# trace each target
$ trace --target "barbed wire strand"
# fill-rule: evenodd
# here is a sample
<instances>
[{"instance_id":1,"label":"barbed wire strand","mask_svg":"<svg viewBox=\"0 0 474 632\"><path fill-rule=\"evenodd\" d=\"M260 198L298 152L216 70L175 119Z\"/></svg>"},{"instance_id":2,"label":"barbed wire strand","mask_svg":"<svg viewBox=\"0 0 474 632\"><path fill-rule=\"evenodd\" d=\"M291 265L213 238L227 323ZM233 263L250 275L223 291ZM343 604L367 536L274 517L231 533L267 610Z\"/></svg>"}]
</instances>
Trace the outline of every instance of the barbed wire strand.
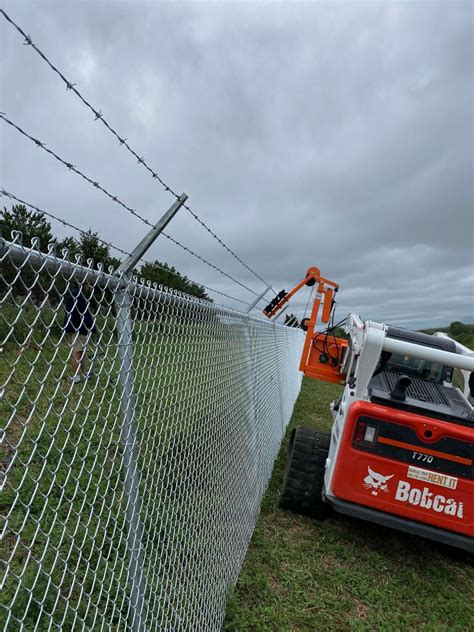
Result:
<instances>
[{"instance_id":1,"label":"barbed wire strand","mask_svg":"<svg viewBox=\"0 0 474 632\"><path fill-rule=\"evenodd\" d=\"M254 291L233 277L205 259L196 253L186 246L182 244L165 232L163 230L162 235L173 243L192 255L212 268L216 270L228 278L241 286L251 292L256 296L259 295Z\"/></svg>"},{"instance_id":2,"label":"barbed wire strand","mask_svg":"<svg viewBox=\"0 0 474 632\"><path fill-rule=\"evenodd\" d=\"M59 76L66 86L66 90L74 93L80 100L94 115L94 120L100 120L110 133L114 135L121 145L125 147L150 174L155 179L162 185L165 191L170 192L177 200L180 196L161 178L157 172L148 165L143 156L140 156L129 144L126 138L120 136L104 117L101 110L93 107L82 95L76 87L77 84L70 81L64 75L48 58L43 52L32 40L31 36L21 29L19 25L15 23L2 8L0 12L3 16L17 31L25 39L24 44L32 47L35 51L55 73ZM200 217L196 212L191 209L189 205L183 204L184 207L191 215L224 249L257 278L266 285L276 294L272 286L238 256Z\"/></svg>"},{"instance_id":3,"label":"barbed wire strand","mask_svg":"<svg viewBox=\"0 0 474 632\"><path fill-rule=\"evenodd\" d=\"M0 187L0 196L4 196L28 207L33 210L46 216L60 223L64 226L73 229L82 235L89 236L91 233L76 226L70 222L20 198ZM186 280L207 290L246 305L246 302L221 291L205 285L204 284L193 280L159 264L156 261L152 262L144 259L140 259L141 263L151 264L164 271L182 280ZM97 234L92 233L101 244L114 250L126 256L130 256L131 253L101 238Z\"/></svg>"},{"instance_id":4,"label":"barbed wire strand","mask_svg":"<svg viewBox=\"0 0 474 632\"><path fill-rule=\"evenodd\" d=\"M140 215L137 211L121 201L118 196L111 193L96 181L86 175L72 164L47 147L45 143L34 137L8 118L4 113L0 112L0 119L2 120L47 153L52 156L69 170L74 172L98 190L102 191L106 195L113 201L128 211L147 225L153 228L154 226L149 220ZM166 233L162 232L163 237L164 236L175 244L224 276L256 296L259 296L255 291L234 277L224 271L214 264L211 263L188 247Z\"/></svg>"},{"instance_id":5,"label":"barbed wire strand","mask_svg":"<svg viewBox=\"0 0 474 632\"><path fill-rule=\"evenodd\" d=\"M62 164L71 171L75 173L97 189L101 191L112 200L121 206L148 226L153 227L153 224L146 218L141 215L134 209L122 202L117 196L112 194L99 184L99 182L92 179L77 168L70 162L62 158L52 150L47 147L45 143L34 137L8 118L3 112L0 112L0 119L15 129L21 134L33 142L38 147L42 149Z\"/></svg>"}]
</instances>

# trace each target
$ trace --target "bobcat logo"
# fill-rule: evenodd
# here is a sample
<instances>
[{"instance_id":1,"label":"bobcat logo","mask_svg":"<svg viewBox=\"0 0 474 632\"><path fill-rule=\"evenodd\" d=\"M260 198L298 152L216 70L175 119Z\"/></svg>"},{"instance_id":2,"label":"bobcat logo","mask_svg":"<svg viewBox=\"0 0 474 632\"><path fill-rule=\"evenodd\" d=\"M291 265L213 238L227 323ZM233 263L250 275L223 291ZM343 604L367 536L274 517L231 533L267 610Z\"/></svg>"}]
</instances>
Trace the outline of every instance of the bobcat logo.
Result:
<instances>
[{"instance_id":1,"label":"bobcat logo","mask_svg":"<svg viewBox=\"0 0 474 632\"><path fill-rule=\"evenodd\" d=\"M364 479L364 487L367 489L372 489L371 494L377 496L380 490L386 493L389 491L387 481L391 479L395 475L384 476L372 470L369 465L368 470L368 475Z\"/></svg>"}]
</instances>

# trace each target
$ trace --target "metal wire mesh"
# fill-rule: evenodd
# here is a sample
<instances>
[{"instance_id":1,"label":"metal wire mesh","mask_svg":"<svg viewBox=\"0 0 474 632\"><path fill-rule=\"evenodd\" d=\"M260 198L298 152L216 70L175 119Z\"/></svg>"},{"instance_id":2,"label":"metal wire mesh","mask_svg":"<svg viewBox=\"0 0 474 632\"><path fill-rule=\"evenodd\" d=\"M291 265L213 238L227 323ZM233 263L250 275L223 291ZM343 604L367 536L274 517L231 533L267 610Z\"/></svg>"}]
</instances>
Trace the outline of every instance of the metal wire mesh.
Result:
<instances>
[{"instance_id":1,"label":"metal wire mesh","mask_svg":"<svg viewBox=\"0 0 474 632\"><path fill-rule=\"evenodd\" d=\"M14 244L0 239L0 389L3 538L2 620L4 630L211 630L221 628L228 589L236 580L258 515L260 502L301 383L298 364L302 340L301 332L186 296L165 288L152 286L102 270L21 245L18 235Z\"/></svg>"}]
</instances>

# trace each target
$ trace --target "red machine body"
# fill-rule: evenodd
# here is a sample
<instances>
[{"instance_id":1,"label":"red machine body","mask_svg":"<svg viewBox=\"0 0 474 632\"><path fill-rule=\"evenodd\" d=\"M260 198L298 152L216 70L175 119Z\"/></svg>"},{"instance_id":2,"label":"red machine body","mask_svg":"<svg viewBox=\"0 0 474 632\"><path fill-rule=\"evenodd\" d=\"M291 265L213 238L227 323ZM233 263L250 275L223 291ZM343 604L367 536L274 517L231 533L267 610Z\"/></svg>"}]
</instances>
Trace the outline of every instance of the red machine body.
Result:
<instances>
[{"instance_id":1,"label":"red machine body","mask_svg":"<svg viewBox=\"0 0 474 632\"><path fill-rule=\"evenodd\" d=\"M472 429L427 417L363 401L357 401L349 408L335 464L332 482L332 492L340 499L473 537L474 533L474 502L473 458L474 450Z\"/></svg>"}]
</instances>

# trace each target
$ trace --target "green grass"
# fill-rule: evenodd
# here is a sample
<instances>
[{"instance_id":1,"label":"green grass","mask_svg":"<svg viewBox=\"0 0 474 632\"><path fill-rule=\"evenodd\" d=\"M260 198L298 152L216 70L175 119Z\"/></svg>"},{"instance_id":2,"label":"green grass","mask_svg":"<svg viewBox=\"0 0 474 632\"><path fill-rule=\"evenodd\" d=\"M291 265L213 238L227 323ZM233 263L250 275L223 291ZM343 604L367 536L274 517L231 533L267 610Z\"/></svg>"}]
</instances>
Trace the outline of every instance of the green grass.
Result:
<instances>
[{"instance_id":1,"label":"green grass","mask_svg":"<svg viewBox=\"0 0 474 632\"><path fill-rule=\"evenodd\" d=\"M31 630L48 630L51 620L66 631L84 622L85 629L99 629L103 620L111 631L124 629L128 606L127 572L129 565L125 542L125 517L122 427L117 346L112 334L102 336L93 381L72 386L69 343L54 336L44 340L44 331L39 326L25 345L7 341L0 356L0 385L6 389L0 400L0 415L4 432L0 453L0 464L6 473L0 508L7 526L1 557L9 570L0 599L0 629L9 610ZM221 428L220 417L224 401L227 419L238 418L239 401L230 400L225 389L229 378L227 366L232 368L234 378L246 370L240 356L240 331L223 335L210 329L162 319L160 332L154 323L137 323L134 332L134 354L138 464L140 468L145 567L148 578L147 603L164 602L173 591L173 601L178 601L178 592L193 592L192 578L184 582L188 573L184 564L161 553L167 549L186 553L187 559L198 555L196 527L202 517L195 512L213 512L218 499L208 491L215 486L213 470L202 463L197 473L195 463L198 454L206 455ZM200 566L211 562L199 551ZM209 399L209 385L216 387L212 403ZM19 629L18 623L10 623L8 629ZM189 488L193 488L193 502L189 502ZM168 586L170 575L175 579L172 589ZM171 613L167 621L174 626Z\"/></svg>"},{"instance_id":2,"label":"green grass","mask_svg":"<svg viewBox=\"0 0 474 632\"><path fill-rule=\"evenodd\" d=\"M423 539L368 523L339 516L319 522L279 510L278 502L289 435L292 428L298 425L330 430L329 403L340 393L340 388L305 378L287 433L278 457L253 538L235 590L230 595L224 629L228 632L273 631L373 630L470 631L474 629L474 564L467 554Z\"/></svg>"}]
</instances>

